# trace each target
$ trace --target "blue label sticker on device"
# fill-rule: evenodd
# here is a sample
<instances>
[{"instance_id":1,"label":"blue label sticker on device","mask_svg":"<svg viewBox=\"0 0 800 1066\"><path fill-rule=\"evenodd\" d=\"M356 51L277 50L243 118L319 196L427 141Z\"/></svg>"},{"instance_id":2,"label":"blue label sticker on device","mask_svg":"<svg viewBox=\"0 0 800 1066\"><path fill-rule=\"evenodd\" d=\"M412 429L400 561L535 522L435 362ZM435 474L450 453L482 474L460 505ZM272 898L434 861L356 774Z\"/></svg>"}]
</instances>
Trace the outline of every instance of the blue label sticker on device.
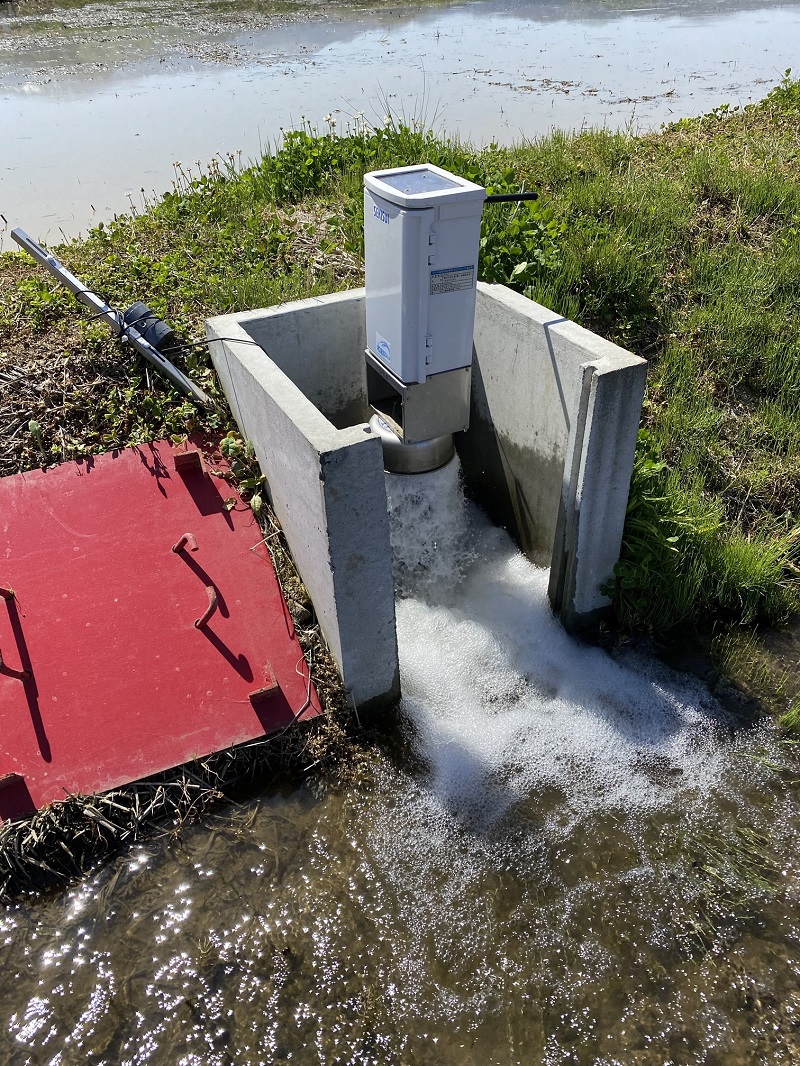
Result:
<instances>
[{"instance_id":1,"label":"blue label sticker on device","mask_svg":"<svg viewBox=\"0 0 800 1066\"><path fill-rule=\"evenodd\" d=\"M433 270L430 276L430 295L434 295L472 289L475 284L475 265Z\"/></svg>"},{"instance_id":2,"label":"blue label sticker on device","mask_svg":"<svg viewBox=\"0 0 800 1066\"><path fill-rule=\"evenodd\" d=\"M391 363L391 344L384 338L380 334L376 333L376 353L381 359L387 363Z\"/></svg>"}]
</instances>

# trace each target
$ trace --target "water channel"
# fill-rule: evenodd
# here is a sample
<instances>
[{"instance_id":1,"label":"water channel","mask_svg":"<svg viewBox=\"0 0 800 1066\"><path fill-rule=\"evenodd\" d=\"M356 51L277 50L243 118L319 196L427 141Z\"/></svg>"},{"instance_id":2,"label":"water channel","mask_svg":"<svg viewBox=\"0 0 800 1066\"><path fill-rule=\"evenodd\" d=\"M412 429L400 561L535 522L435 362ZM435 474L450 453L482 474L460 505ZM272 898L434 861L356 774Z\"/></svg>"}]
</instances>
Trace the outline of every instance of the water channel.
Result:
<instances>
[{"instance_id":1,"label":"water channel","mask_svg":"<svg viewBox=\"0 0 800 1066\"><path fill-rule=\"evenodd\" d=\"M67 0L0 0L0 248L9 246L8 226L20 226L42 242L76 235L136 202L169 189L175 160L188 167L222 153L248 160L279 140L281 128L297 127L304 117L323 130L329 114L342 130L358 112L379 125L387 113L419 120L476 143L507 142L539 136L553 127L578 129L585 125L647 129L724 104L743 105L762 96L796 61L800 35L800 0L479 0L412 5L373 0L321 4L312 0L197 0L188 8L177 0L104 0L92 4Z\"/></svg>"},{"instance_id":2,"label":"water channel","mask_svg":"<svg viewBox=\"0 0 800 1066\"><path fill-rule=\"evenodd\" d=\"M546 607L547 572L531 566L462 494L453 465L431 475L389 478L398 589L398 621L403 685L402 744L375 751L358 785L338 790L274 789L181 835L134 850L61 897L11 909L0 917L0 1061L24 1064L409 1064L739 1064L792 1062L800 1049L800 939L795 921L800 870L796 790L770 727L736 719L697 682L631 652L614 657L565 635Z\"/></svg>"}]
</instances>

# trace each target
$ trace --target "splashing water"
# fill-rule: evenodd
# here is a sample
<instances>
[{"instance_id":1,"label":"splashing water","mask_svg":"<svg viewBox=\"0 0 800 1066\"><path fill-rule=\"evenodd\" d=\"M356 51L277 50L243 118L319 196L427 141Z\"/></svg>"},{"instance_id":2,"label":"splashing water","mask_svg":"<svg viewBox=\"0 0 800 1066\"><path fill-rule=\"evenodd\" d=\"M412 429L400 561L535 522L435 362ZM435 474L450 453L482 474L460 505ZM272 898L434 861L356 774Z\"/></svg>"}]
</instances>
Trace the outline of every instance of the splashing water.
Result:
<instances>
[{"instance_id":1,"label":"splashing water","mask_svg":"<svg viewBox=\"0 0 800 1066\"><path fill-rule=\"evenodd\" d=\"M551 613L547 597L547 571L529 564L504 532L492 526L461 492L457 459L430 476L388 475L392 540L400 599L397 608L404 710L416 727L420 751L431 766L432 790L443 805L494 824L513 803L540 794L558 795L557 822L569 831L603 811L651 810L674 803L689 804L719 784L724 759L718 739L725 726L724 714L702 687L641 659L613 660L608 654L567 635Z\"/></svg>"},{"instance_id":2,"label":"splashing water","mask_svg":"<svg viewBox=\"0 0 800 1066\"><path fill-rule=\"evenodd\" d=\"M398 599L416 598L433 603L449 600L475 557L471 542L468 506L462 489L460 462L455 457L443 467L426 474L405 475L385 474L396 592Z\"/></svg>"},{"instance_id":3,"label":"splashing water","mask_svg":"<svg viewBox=\"0 0 800 1066\"><path fill-rule=\"evenodd\" d=\"M565 634L548 609L545 572L534 567L463 496L455 463L433 474L387 478L396 572L404 721L415 751L377 751L362 783L319 798L274 790L186 832L178 845L154 841L60 898L0 914L0 1062L63 1065L80 1062L193 1066L270 1063L459 1066L597 1064L601 1066L733 1066L797 1060L800 968L797 801L780 749L767 727L740 727L698 684L634 654L613 657Z\"/></svg>"}]
</instances>

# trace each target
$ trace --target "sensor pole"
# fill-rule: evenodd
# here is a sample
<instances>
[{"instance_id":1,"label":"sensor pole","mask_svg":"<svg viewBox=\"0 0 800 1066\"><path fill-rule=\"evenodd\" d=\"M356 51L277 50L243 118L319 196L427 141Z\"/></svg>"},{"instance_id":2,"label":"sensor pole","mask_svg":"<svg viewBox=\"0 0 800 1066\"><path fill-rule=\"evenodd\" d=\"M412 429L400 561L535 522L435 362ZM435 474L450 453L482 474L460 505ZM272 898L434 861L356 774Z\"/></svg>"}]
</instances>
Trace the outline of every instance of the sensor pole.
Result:
<instances>
[{"instance_id":1,"label":"sensor pole","mask_svg":"<svg viewBox=\"0 0 800 1066\"><path fill-rule=\"evenodd\" d=\"M105 319L116 335L127 341L146 359L178 387L184 393L203 406L213 406L214 402L210 397L167 359L131 324L126 323L122 314L103 301L97 294L90 290L55 257L20 229L16 228L11 231L11 238L25 251L52 274L57 280L71 291L79 301L95 312L95 317Z\"/></svg>"}]
</instances>

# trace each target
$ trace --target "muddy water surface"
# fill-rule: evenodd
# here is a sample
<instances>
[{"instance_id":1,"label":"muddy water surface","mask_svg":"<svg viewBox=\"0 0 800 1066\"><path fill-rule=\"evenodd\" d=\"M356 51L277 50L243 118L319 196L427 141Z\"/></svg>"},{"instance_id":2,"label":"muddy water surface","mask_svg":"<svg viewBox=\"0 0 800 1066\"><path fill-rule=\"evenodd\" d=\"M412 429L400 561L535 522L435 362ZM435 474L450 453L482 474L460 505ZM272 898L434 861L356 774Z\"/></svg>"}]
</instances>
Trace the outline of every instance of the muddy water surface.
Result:
<instances>
[{"instance_id":1,"label":"muddy water surface","mask_svg":"<svg viewBox=\"0 0 800 1066\"><path fill-rule=\"evenodd\" d=\"M630 654L613 659L566 636L546 608L547 573L525 563L506 538L465 505L452 469L424 479L390 479L399 594L398 629L405 698L400 743L376 751L358 786L314 798L311 791L272 791L173 840L137 849L63 897L9 910L0 919L0 1061L13 1063L240 1064L583 1064L669 1066L795 1062L800 1049L797 796L792 765L768 728L738 721L695 681Z\"/></svg>"},{"instance_id":2,"label":"muddy water surface","mask_svg":"<svg viewBox=\"0 0 800 1066\"><path fill-rule=\"evenodd\" d=\"M105 3L55 4L37 0L0 2L0 213L43 241L78 233L136 200L169 189L173 162L205 161L218 152L254 157L304 116L324 128L327 113L343 128L359 111L378 124L387 112L416 117L479 143L539 136L553 126L577 129L586 124L649 129L679 116L697 114L724 103L744 104L764 94L796 60L800 38L799 0L637 0L501 0L409 6L379 3L364 7L237 0L180 5L174 0L111 0Z\"/></svg>"}]
</instances>

